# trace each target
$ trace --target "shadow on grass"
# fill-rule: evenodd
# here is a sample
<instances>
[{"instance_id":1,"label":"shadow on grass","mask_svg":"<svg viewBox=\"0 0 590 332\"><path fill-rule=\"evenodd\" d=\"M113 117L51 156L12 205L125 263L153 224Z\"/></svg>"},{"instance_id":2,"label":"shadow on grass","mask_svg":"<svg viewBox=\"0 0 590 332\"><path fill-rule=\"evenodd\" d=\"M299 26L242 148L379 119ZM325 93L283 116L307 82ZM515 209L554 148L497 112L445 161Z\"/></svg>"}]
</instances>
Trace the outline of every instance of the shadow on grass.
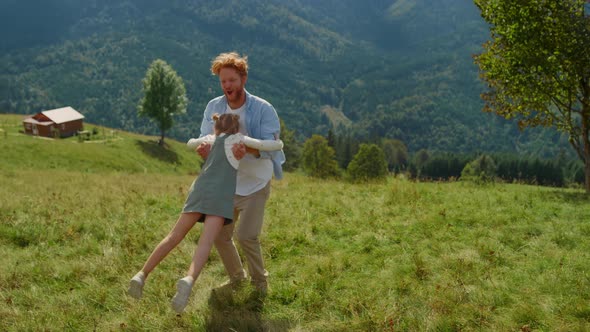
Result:
<instances>
[{"instance_id":1,"label":"shadow on grass","mask_svg":"<svg viewBox=\"0 0 590 332\"><path fill-rule=\"evenodd\" d=\"M158 145L158 142L154 141L145 141L137 140L136 143L141 149L144 153L150 156L159 160L173 164L179 162L179 158L176 152L172 150L165 144L162 146Z\"/></svg>"},{"instance_id":2,"label":"shadow on grass","mask_svg":"<svg viewBox=\"0 0 590 332\"><path fill-rule=\"evenodd\" d=\"M287 320L266 320L263 316L264 303L265 299L259 297L258 293L252 290L249 292L244 289L237 291L232 290L231 286L227 285L213 290L209 299L209 316L206 322L206 331L275 331L279 332L283 331L287 331L291 328L293 323Z\"/></svg>"}]
</instances>

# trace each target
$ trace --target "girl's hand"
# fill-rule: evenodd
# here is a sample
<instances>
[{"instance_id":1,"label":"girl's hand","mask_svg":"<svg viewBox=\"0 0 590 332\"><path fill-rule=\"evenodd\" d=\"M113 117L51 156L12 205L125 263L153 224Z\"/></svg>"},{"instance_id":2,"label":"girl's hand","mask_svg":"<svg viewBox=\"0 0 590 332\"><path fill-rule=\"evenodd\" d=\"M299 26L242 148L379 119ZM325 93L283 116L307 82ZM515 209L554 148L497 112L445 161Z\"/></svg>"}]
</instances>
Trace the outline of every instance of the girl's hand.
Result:
<instances>
[{"instance_id":1,"label":"girl's hand","mask_svg":"<svg viewBox=\"0 0 590 332\"><path fill-rule=\"evenodd\" d=\"M207 143L202 143L197 147L196 151L204 160L207 159L211 149L211 144Z\"/></svg>"},{"instance_id":2,"label":"girl's hand","mask_svg":"<svg viewBox=\"0 0 590 332\"><path fill-rule=\"evenodd\" d=\"M234 144L232 147L232 151L234 155L234 156L237 160L241 160L245 155L248 149L243 142L239 142L241 143Z\"/></svg>"}]
</instances>

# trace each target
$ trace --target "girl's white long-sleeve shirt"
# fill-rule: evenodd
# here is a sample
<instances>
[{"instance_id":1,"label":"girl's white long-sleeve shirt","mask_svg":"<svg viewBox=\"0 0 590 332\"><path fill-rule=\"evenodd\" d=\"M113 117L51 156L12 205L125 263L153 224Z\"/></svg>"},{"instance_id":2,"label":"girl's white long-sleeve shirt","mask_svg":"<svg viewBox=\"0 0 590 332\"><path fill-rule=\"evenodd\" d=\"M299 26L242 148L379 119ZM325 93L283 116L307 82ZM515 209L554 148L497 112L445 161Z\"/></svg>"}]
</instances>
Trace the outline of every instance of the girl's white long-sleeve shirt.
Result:
<instances>
[{"instance_id":1,"label":"girl's white long-sleeve shirt","mask_svg":"<svg viewBox=\"0 0 590 332\"><path fill-rule=\"evenodd\" d=\"M277 151L282 149L284 145L281 140L263 140L255 139L240 133L230 135L225 141L224 146L226 156L231 165L237 170L239 166L239 160L236 159L231 148L236 144L242 142L247 146L262 151ZM213 144L216 137L215 135L207 135L199 138L192 138L187 142L187 146L192 149L197 148L200 144L205 143ZM226 135L223 133L219 135Z\"/></svg>"}]
</instances>

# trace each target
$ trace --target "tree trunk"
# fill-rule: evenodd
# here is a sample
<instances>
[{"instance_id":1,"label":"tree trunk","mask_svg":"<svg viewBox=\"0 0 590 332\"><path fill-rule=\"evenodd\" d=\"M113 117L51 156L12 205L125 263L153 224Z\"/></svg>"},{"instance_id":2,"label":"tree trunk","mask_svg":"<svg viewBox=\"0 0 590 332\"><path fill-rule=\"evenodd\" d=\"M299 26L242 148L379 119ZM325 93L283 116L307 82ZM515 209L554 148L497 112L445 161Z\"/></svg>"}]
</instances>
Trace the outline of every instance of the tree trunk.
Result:
<instances>
[{"instance_id":1,"label":"tree trunk","mask_svg":"<svg viewBox=\"0 0 590 332\"><path fill-rule=\"evenodd\" d=\"M161 137L158 143L160 147L161 146L164 146L164 137L165 135L164 130L161 130Z\"/></svg>"},{"instance_id":2,"label":"tree trunk","mask_svg":"<svg viewBox=\"0 0 590 332\"><path fill-rule=\"evenodd\" d=\"M582 133L581 131L582 140L581 145L583 145L579 147L584 164L585 182L585 189L587 194L590 194L590 141L589 137L590 129L590 78L584 78L580 81L582 89L582 98L581 102L582 106L581 121L581 125Z\"/></svg>"},{"instance_id":3,"label":"tree trunk","mask_svg":"<svg viewBox=\"0 0 590 332\"><path fill-rule=\"evenodd\" d=\"M582 126L582 135L583 153L585 176L585 187L586 193L590 193L590 141L589 137L590 127L589 129L590 121L590 106L586 104L583 106L582 119L581 118Z\"/></svg>"},{"instance_id":4,"label":"tree trunk","mask_svg":"<svg viewBox=\"0 0 590 332\"><path fill-rule=\"evenodd\" d=\"M583 125L583 141L584 147L583 151L585 176L585 187L586 193L590 193L590 147L589 134L588 136L589 129L587 125ZM587 123L588 121L584 119L582 121Z\"/></svg>"}]
</instances>

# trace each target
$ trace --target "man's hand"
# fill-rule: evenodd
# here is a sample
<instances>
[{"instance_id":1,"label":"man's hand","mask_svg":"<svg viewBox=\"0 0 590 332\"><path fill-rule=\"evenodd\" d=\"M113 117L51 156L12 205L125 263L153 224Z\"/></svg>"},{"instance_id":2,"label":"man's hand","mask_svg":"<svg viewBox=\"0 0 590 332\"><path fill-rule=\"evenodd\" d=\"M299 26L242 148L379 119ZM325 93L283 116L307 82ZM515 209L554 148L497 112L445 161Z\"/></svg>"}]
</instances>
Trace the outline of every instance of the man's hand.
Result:
<instances>
[{"instance_id":1,"label":"man's hand","mask_svg":"<svg viewBox=\"0 0 590 332\"><path fill-rule=\"evenodd\" d=\"M234 156L237 160L241 160L245 155L248 149L243 142L239 142L241 143L234 144L232 147L232 151L234 155Z\"/></svg>"},{"instance_id":2,"label":"man's hand","mask_svg":"<svg viewBox=\"0 0 590 332\"><path fill-rule=\"evenodd\" d=\"M205 160L206 160L210 152L211 148L211 144L209 143L203 143L199 145L195 151Z\"/></svg>"},{"instance_id":3,"label":"man's hand","mask_svg":"<svg viewBox=\"0 0 590 332\"><path fill-rule=\"evenodd\" d=\"M253 155L257 158L261 157L260 156L260 153L258 149L252 148L246 146L245 148L247 153L249 153Z\"/></svg>"}]
</instances>

